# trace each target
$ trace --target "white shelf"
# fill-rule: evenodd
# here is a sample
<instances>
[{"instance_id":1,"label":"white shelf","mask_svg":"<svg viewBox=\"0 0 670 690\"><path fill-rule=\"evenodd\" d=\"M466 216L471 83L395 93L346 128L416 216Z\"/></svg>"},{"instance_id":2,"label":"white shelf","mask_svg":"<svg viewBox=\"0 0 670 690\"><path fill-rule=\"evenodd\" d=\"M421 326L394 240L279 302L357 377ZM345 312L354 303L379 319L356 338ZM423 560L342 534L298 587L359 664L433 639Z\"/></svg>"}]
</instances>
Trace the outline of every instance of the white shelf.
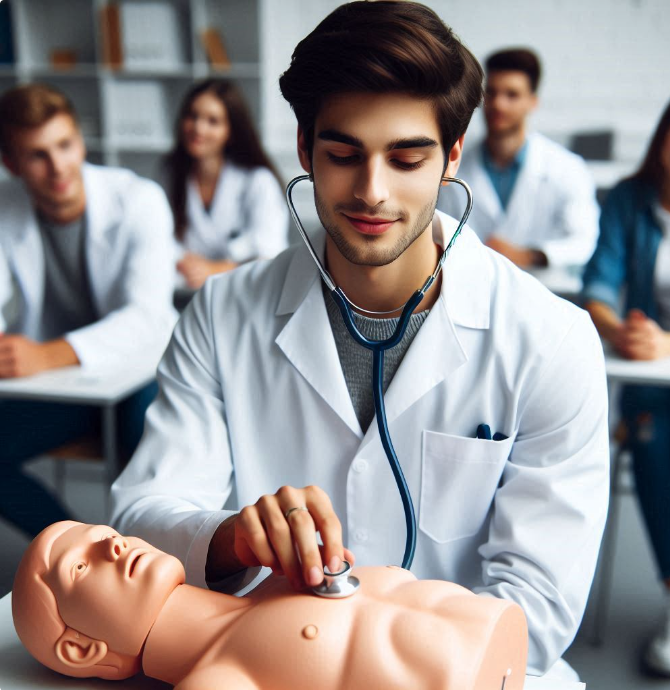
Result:
<instances>
[{"instance_id":1,"label":"white shelf","mask_svg":"<svg viewBox=\"0 0 670 690\"><path fill-rule=\"evenodd\" d=\"M29 72L32 78L48 79L49 78L60 79L67 78L78 79L76 78L93 79L99 78L100 70L97 64L91 64L78 64L72 67L66 67L58 68L48 64L44 64L36 65L24 68L25 71Z\"/></svg>"},{"instance_id":2,"label":"white shelf","mask_svg":"<svg viewBox=\"0 0 670 690\"><path fill-rule=\"evenodd\" d=\"M0 0L10 5L15 64L0 64L0 90L19 84L37 81L53 84L72 100L78 113L89 152L94 160L111 165L124 164L142 174L151 169L157 157L171 149L175 117L184 95L193 83L205 78L218 77L237 80L258 126L262 122L261 96L263 92L260 44L261 19L266 0L68 0L68 11L63 13L62 0ZM122 51L126 57L126 65L117 69L103 63L102 12L109 4L118 4L121 12ZM218 30L232 64L226 69L213 68L208 62L201 40L202 30L211 28ZM69 49L78 59L74 66L58 68L51 63L52 52ZM161 36L170 38L161 44Z\"/></svg>"}]
</instances>

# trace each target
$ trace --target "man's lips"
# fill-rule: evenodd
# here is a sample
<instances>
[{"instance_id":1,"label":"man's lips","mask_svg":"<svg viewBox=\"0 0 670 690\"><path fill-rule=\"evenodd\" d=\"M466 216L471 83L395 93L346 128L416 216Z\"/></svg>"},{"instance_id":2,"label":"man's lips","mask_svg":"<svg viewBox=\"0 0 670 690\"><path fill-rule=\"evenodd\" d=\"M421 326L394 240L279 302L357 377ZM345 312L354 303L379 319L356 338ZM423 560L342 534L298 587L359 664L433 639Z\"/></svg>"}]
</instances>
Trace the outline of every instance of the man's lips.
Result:
<instances>
[{"instance_id":1,"label":"man's lips","mask_svg":"<svg viewBox=\"0 0 670 690\"><path fill-rule=\"evenodd\" d=\"M70 180L64 180L62 181L57 181L53 182L51 186L54 191L62 193L68 189L70 184Z\"/></svg>"},{"instance_id":2,"label":"man's lips","mask_svg":"<svg viewBox=\"0 0 670 690\"><path fill-rule=\"evenodd\" d=\"M360 233L371 235L380 235L387 231L397 220L393 220L365 217L357 217L343 214L350 224L354 226Z\"/></svg>"}]
</instances>

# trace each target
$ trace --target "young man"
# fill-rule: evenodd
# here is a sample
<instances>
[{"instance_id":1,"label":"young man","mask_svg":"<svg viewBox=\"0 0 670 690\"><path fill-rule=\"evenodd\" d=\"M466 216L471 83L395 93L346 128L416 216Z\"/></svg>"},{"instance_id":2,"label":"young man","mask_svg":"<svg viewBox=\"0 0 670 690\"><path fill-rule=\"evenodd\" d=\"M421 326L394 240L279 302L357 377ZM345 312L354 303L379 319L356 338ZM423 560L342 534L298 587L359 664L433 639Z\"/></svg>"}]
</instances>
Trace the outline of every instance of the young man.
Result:
<instances>
[{"instance_id":1,"label":"young man","mask_svg":"<svg viewBox=\"0 0 670 690\"><path fill-rule=\"evenodd\" d=\"M535 54L525 49L511 49L492 54L486 62L487 75L484 106L487 133L485 139L464 154L459 174L471 187L476 202L468 223L485 243L521 267L562 266L583 266L592 254L597 239L599 213L593 181L582 159L540 134L528 132L527 120L538 104L537 92L540 76L540 63ZM443 192L438 207L451 215L456 215L464 197Z\"/></svg>"},{"instance_id":2,"label":"young man","mask_svg":"<svg viewBox=\"0 0 670 690\"><path fill-rule=\"evenodd\" d=\"M299 245L276 258L209 281L184 314L159 370L160 394L147 415L148 431L132 462L113 488L114 518L121 531L137 534L183 560L189 583L237 589L260 564L283 574L297 587L317 585L323 578L323 562L336 571L343 556L362 565L400 563L405 542L404 512L373 416L370 353L353 343L307 249ZM419 536L412 572L420 578L452 580L484 596L497 596L519 602L529 621L531 673L544 673L560 657L577 630L589 590L606 514L609 469L606 389L601 345L586 313L538 288L534 280L486 248L467 227L448 256L440 280L428 291L402 342L386 356L385 401L390 433L418 512ZM481 70L475 59L431 10L411 2L352 2L337 9L299 44L279 85L298 118L298 153L303 167L313 175L316 205L325 231L313 240L335 283L362 309L379 312L399 309L427 279L456 227L455 220L434 211L442 176L456 174L467 124L481 97ZM381 338L393 331L396 319L356 317L368 337ZM476 438L481 424L489 425L495 441Z\"/></svg>"},{"instance_id":3,"label":"young man","mask_svg":"<svg viewBox=\"0 0 670 690\"><path fill-rule=\"evenodd\" d=\"M171 212L159 186L126 170L102 168L84 164L86 151L73 106L63 94L47 86L31 85L11 89L0 98L0 148L4 165L16 178L0 185L0 378L21 377L54 368L80 364L94 371L102 367L120 366L148 348L156 349L167 342L175 318L171 304L173 252ZM20 401L0 401L0 515L33 537L49 523L68 517L58 500L20 469L23 461L94 430L99 413L92 408ZM155 393L154 383L125 402L120 413L121 442L125 453L132 453L141 435L144 411Z\"/></svg>"}]
</instances>

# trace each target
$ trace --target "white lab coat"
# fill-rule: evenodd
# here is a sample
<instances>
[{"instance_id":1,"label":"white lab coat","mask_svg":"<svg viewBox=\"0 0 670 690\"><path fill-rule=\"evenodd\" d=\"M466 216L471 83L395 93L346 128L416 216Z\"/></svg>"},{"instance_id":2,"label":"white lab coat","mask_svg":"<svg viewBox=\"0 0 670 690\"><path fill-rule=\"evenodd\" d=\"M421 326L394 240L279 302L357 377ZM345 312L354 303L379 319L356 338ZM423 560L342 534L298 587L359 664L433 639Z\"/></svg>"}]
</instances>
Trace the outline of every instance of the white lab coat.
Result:
<instances>
[{"instance_id":1,"label":"white lab coat","mask_svg":"<svg viewBox=\"0 0 670 690\"><path fill-rule=\"evenodd\" d=\"M609 469L606 384L601 344L587 313L544 289L537 281L488 248L466 227L445 263L440 296L406 354L385 395L390 432L415 503L419 530L413 572L419 577L455 581L480 593L512 599L524 607L530 626L530 672L543 673L560 657L578 629L590 586L607 511ZM182 316L159 370L160 394L148 412L146 434L132 461L113 487L113 520L122 533L134 533L183 560L189 582L203 587L208 544L218 525L232 512L221 507L241 508L285 485L319 485L329 494L343 525L344 538L360 565L401 563L405 542L405 522L400 498L374 420L366 432L361 430L345 382L324 301L319 274L306 249L299 244L270 262L260 262L209 280ZM437 242L451 236L456 221L437 213L433 226ZM494 442L474 438L481 422L510 438Z\"/></svg>"},{"instance_id":2,"label":"white lab coat","mask_svg":"<svg viewBox=\"0 0 670 690\"><path fill-rule=\"evenodd\" d=\"M224 167L218 179L210 209L206 210L194 178L189 178L187 184L187 218L188 224L181 250L198 254L213 260L227 259L239 263L260 257L272 258L288 247L288 211L281 187L271 172L266 168L243 169L229 161Z\"/></svg>"},{"instance_id":3,"label":"white lab coat","mask_svg":"<svg viewBox=\"0 0 670 690\"><path fill-rule=\"evenodd\" d=\"M93 300L99 321L64 335L84 366L95 368L122 364L138 352L155 351L166 346L177 316L172 306L174 276L169 267L174 264L173 224L171 212L164 194L158 185L127 170L84 164L83 171L86 199L86 236L85 257ZM20 333L41 342L45 271L43 245L32 201L20 179L0 183L0 332Z\"/></svg>"},{"instance_id":4,"label":"white lab coat","mask_svg":"<svg viewBox=\"0 0 670 690\"><path fill-rule=\"evenodd\" d=\"M470 149L466 144L458 176L471 186L473 194L473 207L468 223L484 242L491 235L496 235L516 245L540 250L545 253L551 266L583 266L590 258L595 248L598 235L599 207L596 200L594 182L582 158L540 134L535 133L528 135L528 150L506 209L502 208L499 197L483 164L482 141ZM460 218L465 208L465 192L457 185L450 185L441 191L437 208L456 218Z\"/></svg>"}]
</instances>

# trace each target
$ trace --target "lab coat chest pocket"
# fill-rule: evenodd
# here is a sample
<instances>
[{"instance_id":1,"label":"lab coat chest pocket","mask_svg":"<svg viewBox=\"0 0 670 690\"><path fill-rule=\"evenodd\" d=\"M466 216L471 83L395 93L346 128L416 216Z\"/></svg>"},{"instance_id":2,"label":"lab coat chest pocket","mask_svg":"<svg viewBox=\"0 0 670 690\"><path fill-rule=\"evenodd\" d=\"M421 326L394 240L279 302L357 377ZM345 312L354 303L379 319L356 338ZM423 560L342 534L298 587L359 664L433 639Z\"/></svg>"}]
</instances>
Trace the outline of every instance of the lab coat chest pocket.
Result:
<instances>
[{"instance_id":1,"label":"lab coat chest pocket","mask_svg":"<svg viewBox=\"0 0 670 690\"><path fill-rule=\"evenodd\" d=\"M471 536L477 533L485 520L514 440L493 441L455 436L423 430L422 467L419 526L422 531L436 542L443 543Z\"/></svg>"}]
</instances>

